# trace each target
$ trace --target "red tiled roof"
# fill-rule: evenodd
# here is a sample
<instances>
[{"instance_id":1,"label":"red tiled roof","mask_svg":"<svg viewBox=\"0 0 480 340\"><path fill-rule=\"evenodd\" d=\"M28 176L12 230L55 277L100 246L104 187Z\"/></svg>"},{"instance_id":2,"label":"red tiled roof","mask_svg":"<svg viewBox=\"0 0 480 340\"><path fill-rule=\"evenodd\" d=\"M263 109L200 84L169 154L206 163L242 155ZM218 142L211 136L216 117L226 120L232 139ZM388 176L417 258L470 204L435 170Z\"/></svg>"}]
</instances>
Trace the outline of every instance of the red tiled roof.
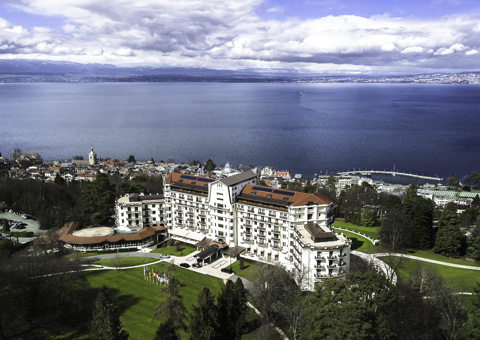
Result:
<instances>
[{"instance_id":1,"label":"red tiled roof","mask_svg":"<svg viewBox=\"0 0 480 340\"><path fill-rule=\"evenodd\" d=\"M260 187L262 186L255 186L250 184L246 184L241 193L242 194L249 195L264 198L269 198L281 201L289 205L296 206L301 206L305 205L310 202L314 204L323 205L333 203L329 199L319 193L310 194L306 193L299 192L287 190L280 190L294 194L292 196L275 193L272 188L264 187L263 188L272 190L269 192L258 190L253 190L254 187Z\"/></svg>"}]
</instances>

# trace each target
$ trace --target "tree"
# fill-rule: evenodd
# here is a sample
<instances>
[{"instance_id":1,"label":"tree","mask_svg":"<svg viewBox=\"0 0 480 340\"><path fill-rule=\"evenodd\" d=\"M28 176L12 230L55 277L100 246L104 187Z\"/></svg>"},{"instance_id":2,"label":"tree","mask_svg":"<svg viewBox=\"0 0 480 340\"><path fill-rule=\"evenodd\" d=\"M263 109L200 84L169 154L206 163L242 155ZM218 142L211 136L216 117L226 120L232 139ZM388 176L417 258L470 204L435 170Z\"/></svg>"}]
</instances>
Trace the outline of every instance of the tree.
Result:
<instances>
[{"instance_id":1,"label":"tree","mask_svg":"<svg viewBox=\"0 0 480 340\"><path fill-rule=\"evenodd\" d=\"M218 329L216 318L216 307L214 299L210 291L207 287L204 287L202 291L199 293L197 301L197 306L193 305L190 318L189 330L191 339L208 340L214 338Z\"/></svg>"},{"instance_id":2,"label":"tree","mask_svg":"<svg viewBox=\"0 0 480 340\"><path fill-rule=\"evenodd\" d=\"M243 283L240 278L238 278L236 284L229 280L218 296L217 299L217 317L216 317L219 327L217 331L217 335L219 339L234 339L239 340L245 332L245 321L247 309L246 302L247 302Z\"/></svg>"},{"instance_id":3,"label":"tree","mask_svg":"<svg viewBox=\"0 0 480 340\"><path fill-rule=\"evenodd\" d=\"M441 215L438 225L439 228L437 234L434 250L434 252L450 257L459 257L461 249L463 235L462 234L459 227L459 220L456 207L454 203L450 201L444 209Z\"/></svg>"},{"instance_id":4,"label":"tree","mask_svg":"<svg viewBox=\"0 0 480 340\"><path fill-rule=\"evenodd\" d=\"M274 322L278 316L278 306L285 289L287 288L284 282L291 279L282 266L264 265L256 279L253 283L252 293L255 307L256 306L268 322Z\"/></svg>"},{"instance_id":5,"label":"tree","mask_svg":"<svg viewBox=\"0 0 480 340\"><path fill-rule=\"evenodd\" d=\"M411 234L409 239L411 240L411 246L418 249L430 249L432 244L433 234L433 215L434 207L432 201L417 195L417 186L412 184L407 191L403 203L403 212Z\"/></svg>"},{"instance_id":6,"label":"tree","mask_svg":"<svg viewBox=\"0 0 480 340\"><path fill-rule=\"evenodd\" d=\"M374 216L368 207L363 210L361 217L361 225L368 227L374 227L376 222L375 215Z\"/></svg>"},{"instance_id":7,"label":"tree","mask_svg":"<svg viewBox=\"0 0 480 340\"><path fill-rule=\"evenodd\" d=\"M480 339L480 284L478 281L473 289L474 293L471 300L471 305L468 322L466 326L466 337L469 339Z\"/></svg>"},{"instance_id":8,"label":"tree","mask_svg":"<svg viewBox=\"0 0 480 340\"><path fill-rule=\"evenodd\" d=\"M63 185L65 182L65 180L61 177L59 173L57 173L54 179L54 183L58 185Z\"/></svg>"},{"instance_id":9,"label":"tree","mask_svg":"<svg viewBox=\"0 0 480 340\"><path fill-rule=\"evenodd\" d=\"M8 222L8 220L7 219L3 219L2 222L2 229L3 233L8 233L10 232L10 228Z\"/></svg>"},{"instance_id":10,"label":"tree","mask_svg":"<svg viewBox=\"0 0 480 340\"><path fill-rule=\"evenodd\" d=\"M111 298L107 288L103 285L96 299L93 314L93 318L90 324L89 339L95 339L102 340L106 339L111 340L124 339L128 339L128 332L122 329L122 325L119 319L118 307L114 301Z\"/></svg>"},{"instance_id":11,"label":"tree","mask_svg":"<svg viewBox=\"0 0 480 340\"><path fill-rule=\"evenodd\" d=\"M452 173L452 174L448 177L447 184L450 188L452 188L456 187L458 183L456 175Z\"/></svg>"},{"instance_id":12,"label":"tree","mask_svg":"<svg viewBox=\"0 0 480 340\"><path fill-rule=\"evenodd\" d=\"M174 272L176 266L170 263L165 266L165 278L168 283L160 288L160 293L168 295L163 299L155 309L153 319L158 318L163 318L163 322L172 324L178 337L180 337L178 332L187 328L185 324L186 314L186 310L179 292L179 282L175 277Z\"/></svg>"},{"instance_id":13,"label":"tree","mask_svg":"<svg viewBox=\"0 0 480 340\"><path fill-rule=\"evenodd\" d=\"M302 192L309 193L315 193L317 190L317 186L312 184L309 178L305 185L302 189Z\"/></svg>"},{"instance_id":14,"label":"tree","mask_svg":"<svg viewBox=\"0 0 480 340\"><path fill-rule=\"evenodd\" d=\"M204 169L206 171L212 171L216 168L216 164L210 159L209 158L205 164Z\"/></svg>"},{"instance_id":15,"label":"tree","mask_svg":"<svg viewBox=\"0 0 480 340\"><path fill-rule=\"evenodd\" d=\"M479 174L476 172L472 172L470 175L471 183L472 181L472 186L475 187L478 185L479 181Z\"/></svg>"},{"instance_id":16,"label":"tree","mask_svg":"<svg viewBox=\"0 0 480 340\"><path fill-rule=\"evenodd\" d=\"M332 193L336 193L336 180L334 176L329 176L326 183L326 188Z\"/></svg>"},{"instance_id":17,"label":"tree","mask_svg":"<svg viewBox=\"0 0 480 340\"><path fill-rule=\"evenodd\" d=\"M470 236L467 240L467 250L466 252L468 256L472 258L476 261L480 261L480 217L477 221L475 226Z\"/></svg>"},{"instance_id":18,"label":"tree","mask_svg":"<svg viewBox=\"0 0 480 340\"><path fill-rule=\"evenodd\" d=\"M111 184L107 175L99 173L95 181L83 184L82 191L79 200L80 209L89 220L94 223L103 223L107 221L110 216L114 214L115 193L114 186Z\"/></svg>"},{"instance_id":19,"label":"tree","mask_svg":"<svg viewBox=\"0 0 480 340\"><path fill-rule=\"evenodd\" d=\"M300 339L392 339L394 335L390 330L386 317L387 312L397 299L397 295L395 289L383 275L373 271L360 274L353 274L350 279L343 281L328 279L319 284L314 294L309 297L306 311L305 328Z\"/></svg>"},{"instance_id":20,"label":"tree","mask_svg":"<svg viewBox=\"0 0 480 340\"><path fill-rule=\"evenodd\" d=\"M480 198L478 194L477 194L472 201L471 206L473 208L480 209Z\"/></svg>"},{"instance_id":21,"label":"tree","mask_svg":"<svg viewBox=\"0 0 480 340\"><path fill-rule=\"evenodd\" d=\"M166 320L160 324L156 331L154 340L180 340L180 338L177 333L175 329L173 324L167 320Z\"/></svg>"},{"instance_id":22,"label":"tree","mask_svg":"<svg viewBox=\"0 0 480 340\"><path fill-rule=\"evenodd\" d=\"M135 159L134 155L129 155L129 156L127 160L128 163L136 163L136 159Z\"/></svg>"},{"instance_id":23,"label":"tree","mask_svg":"<svg viewBox=\"0 0 480 340\"><path fill-rule=\"evenodd\" d=\"M400 206L395 208L391 207L385 214L383 219L381 228L379 234L380 239L384 245L394 252L401 248L408 246L410 243L410 235L409 224L408 224Z\"/></svg>"}]
</instances>

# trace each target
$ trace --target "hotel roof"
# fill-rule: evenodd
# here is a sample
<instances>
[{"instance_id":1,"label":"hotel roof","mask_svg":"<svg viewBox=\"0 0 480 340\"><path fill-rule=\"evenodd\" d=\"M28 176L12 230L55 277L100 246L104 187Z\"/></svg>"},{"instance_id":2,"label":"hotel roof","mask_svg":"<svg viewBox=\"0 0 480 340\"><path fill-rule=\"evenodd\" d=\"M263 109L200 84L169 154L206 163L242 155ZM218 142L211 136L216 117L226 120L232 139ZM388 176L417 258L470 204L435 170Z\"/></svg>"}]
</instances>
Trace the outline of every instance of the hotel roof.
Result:
<instances>
[{"instance_id":1,"label":"hotel roof","mask_svg":"<svg viewBox=\"0 0 480 340\"><path fill-rule=\"evenodd\" d=\"M319 193L311 194L287 190L280 190L254 185L246 184L241 193L237 198L260 202L261 203L269 203L284 206L293 206L316 205L326 205L333 203L332 201Z\"/></svg>"},{"instance_id":2,"label":"hotel roof","mask_svg":"<svg viewBox=\"0 0 480 340\"><path fill-rule=\"evenodd\" d=\"M257 176L252 170L248 170L239 174L221 179L222 180L219 181L228 186L231 186L248 180L256 178Z\"/></svg>"}]
</instances>

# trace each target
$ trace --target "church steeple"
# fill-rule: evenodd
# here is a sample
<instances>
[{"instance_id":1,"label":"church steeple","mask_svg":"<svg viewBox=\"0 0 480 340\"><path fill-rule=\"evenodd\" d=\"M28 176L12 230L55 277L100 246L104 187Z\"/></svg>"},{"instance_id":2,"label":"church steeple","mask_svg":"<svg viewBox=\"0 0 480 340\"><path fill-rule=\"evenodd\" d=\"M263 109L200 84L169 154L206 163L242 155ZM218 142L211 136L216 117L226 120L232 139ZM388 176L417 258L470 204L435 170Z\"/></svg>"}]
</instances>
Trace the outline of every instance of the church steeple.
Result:
<instances>
[{"instance_id":1,"label":"church steeple","mask_svg":"<svg viewBox=\"0 0 480 340\"><path fill-rule=\"evenodd\" d=\"M91 148L91 150L89 154L89 164L91 165L95 165L97 162L97 156L93 149L93 145Z\"/></svg>"}]
</instances>

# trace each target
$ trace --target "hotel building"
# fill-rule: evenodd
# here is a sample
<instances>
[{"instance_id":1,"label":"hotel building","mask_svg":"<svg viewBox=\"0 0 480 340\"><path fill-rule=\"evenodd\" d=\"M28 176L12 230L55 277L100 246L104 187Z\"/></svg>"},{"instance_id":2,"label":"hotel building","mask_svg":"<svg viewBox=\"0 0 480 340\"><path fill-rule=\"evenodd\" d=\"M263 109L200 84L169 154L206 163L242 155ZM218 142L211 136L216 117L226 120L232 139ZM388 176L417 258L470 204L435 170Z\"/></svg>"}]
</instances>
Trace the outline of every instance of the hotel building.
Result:
<instances>
[{"instance_id":1,"label":"hotel building","mask_svg":"<svg viewBox=\"0 0 480 340\"><path fill-rule=\"evenodd\" d=\"M313 290L315 283L329 277L344 278L348 271L351 241L344 235L333 232L332 224L335 214L335 204L318 193L310 194L286 190L274 189L256 185L257 177L253 171L248 171L218 180L205 177L188 175L177 172L170 173L166 178L164 186L164 197L151 198L146 195L123 197L117 201L117 227L139 228L154 223L164 223L170 237L188 243L194 244L203 249L216 245L224 255L235 256L271 264L280 264L302 276L303 289Z\"/></svg>"}]
</instances>

